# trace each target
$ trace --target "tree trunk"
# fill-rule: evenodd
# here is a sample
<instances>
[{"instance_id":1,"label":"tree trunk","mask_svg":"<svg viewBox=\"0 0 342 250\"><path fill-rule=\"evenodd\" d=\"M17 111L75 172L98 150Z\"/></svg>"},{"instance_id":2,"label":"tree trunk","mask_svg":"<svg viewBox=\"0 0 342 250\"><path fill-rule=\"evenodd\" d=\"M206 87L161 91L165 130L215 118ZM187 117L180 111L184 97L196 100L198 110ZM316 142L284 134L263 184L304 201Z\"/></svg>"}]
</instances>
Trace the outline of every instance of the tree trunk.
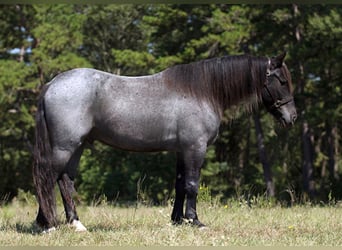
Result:
<instances>
[{"instance_id":1,"label":"tree trunk","mask_svg":"<svg viewBox=\"0 0 342 250\"><path fill-rule=\"evenodd\" d=\"M310 198L314 198L313 197L315 193L313 177L314 148L313 143L313 136L310 130L309 125L305 117L306 103L303 97L306 82L305 79L304 65L302 60L299 58L297 62L299 75L297 81L299 85L299 95L302 97L300 101L303 108L301 111L301 116L303 117L302 128L302 143L303 161L302 165L303 175L303 186L304 192L307 192ZM294 33L296 42L299 47L302 40L302 34L303 30L300 28L299 23L300 12L297 4L293 4L294 24Z\"/></svg>"},{"instance_id":2,"label":"tree trunk","mask_svg":"<svg viewBox=\"0 0 342 250\"><path fill-rule=\"evenodd\" d=\"M259 157L263 167L264 177L264 178L266 185L267 196L270 197L274 197L275 193L274 182L273 184L272 173L271 168L268 159L267 154L264 143L264 137L260 121L259 115L255 114L253 117L255 125L255 127L257 142L258 147Z\"/></svg>"},{"instance_id":3,"label":"tree trunk","mask_svg":"<svg viewBox=\"0 0 342 250\"><path fill-rule=\"evenodd\" d=\"M338 157L339 153L338 146L338 129L336 123L333 127L328 126L327 130L328 136L328 166L330 175L330 179L333 183L339 181L338 168Z\"/></svg>"},{"instance_id":4,"label":"tree trunk","mask_svg":"<svg viewBox=\"0 0 342 250\"><path fill-rule=\"evenodd\" d=\"M24 45L22 46L21 47L18 60L20 62L24 62L25 50L25 46Z\"/></svg>"},{"instance_id":5,"label":"tree trunk","mask_svg":"<svg viewBox=\"0 0 342 250\"><path fill-rule=\"evenodd\" d=\"M314 141L313 136L306 121L304 121L302 129L302 133L303 153L303 185L304 191L308 194L310 198L313 198L315 194L315 191L313 177L313 172L314 150Z\"/></svg>"}]
</instances>

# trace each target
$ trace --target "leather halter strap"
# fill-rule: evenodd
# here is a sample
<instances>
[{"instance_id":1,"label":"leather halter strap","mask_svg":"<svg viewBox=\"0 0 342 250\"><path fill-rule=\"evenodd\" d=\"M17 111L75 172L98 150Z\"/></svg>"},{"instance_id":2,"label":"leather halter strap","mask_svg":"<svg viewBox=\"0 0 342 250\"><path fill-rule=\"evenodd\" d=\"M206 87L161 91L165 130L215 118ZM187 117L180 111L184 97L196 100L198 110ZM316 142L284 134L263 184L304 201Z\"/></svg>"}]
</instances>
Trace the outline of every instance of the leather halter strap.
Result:
<instances>
[{"instance_id":1,"label":"leather halter strap","mask_svg":"<svg viewBox=\"0 0 342 250\"><path fill-rule=\"evenodd\" d=\"M273 103L270 108L271 109L278 109L282 106L294 100L292 96L290 96L280 99L276 99L271 93L268 87L269 77L271 77L272 76L277 78L280 83L282 83L281 79L279 77L275 72L270 70L271 62L270 58L269 57L268 62L266 76L266 81L264 85L265 88L267 92L273 101Z\"/></svg>"}]
</instances>

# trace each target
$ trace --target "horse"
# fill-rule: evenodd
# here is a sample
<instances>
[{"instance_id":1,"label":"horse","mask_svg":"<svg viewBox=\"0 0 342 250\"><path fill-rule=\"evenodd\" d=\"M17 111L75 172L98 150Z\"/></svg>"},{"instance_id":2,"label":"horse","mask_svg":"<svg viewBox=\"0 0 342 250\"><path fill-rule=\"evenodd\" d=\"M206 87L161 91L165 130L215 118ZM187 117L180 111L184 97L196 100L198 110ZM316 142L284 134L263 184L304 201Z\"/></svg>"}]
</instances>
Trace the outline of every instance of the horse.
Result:
<instances>
[{"instance_id":1,"label":"horse","mask_svg":"<svg viewBox=\"0 0 342 250\"><path fill-rule=\"evenodd\" d=\"M170 220L175 224L186 222L199 227L206 226L199 220L196 209L196 200L199 186L200 172L205 156L207 147L214 142L217 137L224 111L235 105L240 105L247 110L252 111L262 103L270 114L284 127L289 127L294 124L297 116L293 95L291 75L284 61L286 52L274 57L243 55L225 56L206 59L191 63L172 66L158 73L144 76L121 76L89 68L77 68L59 74L43 87L37 102L33 172L33 177L39 207L36 222L42 229L48 232L56 229L58 223L54 187L58 184L63 202L67 222L74 227L77 232L87 230L78 217L72 195L75 191L74 183L80 158L85 145L96 140L118 149L140 152L170 151L176 153L175 199Z\"/></svg>"}]
</instances>

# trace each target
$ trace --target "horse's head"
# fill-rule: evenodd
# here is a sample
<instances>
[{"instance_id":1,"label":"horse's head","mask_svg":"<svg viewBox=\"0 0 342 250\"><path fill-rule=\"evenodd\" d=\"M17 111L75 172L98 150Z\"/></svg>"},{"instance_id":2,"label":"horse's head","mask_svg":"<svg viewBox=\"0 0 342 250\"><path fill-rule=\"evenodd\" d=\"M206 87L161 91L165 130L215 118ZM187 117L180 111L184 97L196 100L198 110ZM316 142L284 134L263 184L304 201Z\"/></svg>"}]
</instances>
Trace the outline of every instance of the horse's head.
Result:
<instances>
[{"instance_id":1,"label":"horse's head","mask_svg":"<svg viewBox=\"0 0 342 250\"><path fill-rule=\"evenodd\" d=\"M267 77L262 93L262 99L265 106L268 111L280 122L283 127L287 127L293 124L297 117L297 114L293 97L292 92L292 85L291 76L289 71L283 61L285 57L286 53L282 53L282 54L276 57L271 58L268 63L267 73Z\"/></svg>"}]
</instances>

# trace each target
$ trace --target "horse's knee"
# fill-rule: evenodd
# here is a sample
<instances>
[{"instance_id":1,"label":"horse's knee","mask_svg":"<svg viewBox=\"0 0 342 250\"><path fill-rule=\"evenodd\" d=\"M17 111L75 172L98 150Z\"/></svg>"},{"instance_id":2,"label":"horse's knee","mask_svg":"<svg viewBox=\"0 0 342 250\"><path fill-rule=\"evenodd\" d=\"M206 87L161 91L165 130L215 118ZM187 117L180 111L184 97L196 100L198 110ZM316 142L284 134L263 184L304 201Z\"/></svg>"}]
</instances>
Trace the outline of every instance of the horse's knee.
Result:
<instances>
[{"instance_id":1,"label":"horse's knee","mask_svg":"<svg viewBox=\"0 0 342 250\"><path fill-rule=\"evenodd\" d=\"M197 181L187 181L185 184L185 190L187 195L192 197L193 196L197 196L199 185Z\"/></svg>"}]
</instances>

